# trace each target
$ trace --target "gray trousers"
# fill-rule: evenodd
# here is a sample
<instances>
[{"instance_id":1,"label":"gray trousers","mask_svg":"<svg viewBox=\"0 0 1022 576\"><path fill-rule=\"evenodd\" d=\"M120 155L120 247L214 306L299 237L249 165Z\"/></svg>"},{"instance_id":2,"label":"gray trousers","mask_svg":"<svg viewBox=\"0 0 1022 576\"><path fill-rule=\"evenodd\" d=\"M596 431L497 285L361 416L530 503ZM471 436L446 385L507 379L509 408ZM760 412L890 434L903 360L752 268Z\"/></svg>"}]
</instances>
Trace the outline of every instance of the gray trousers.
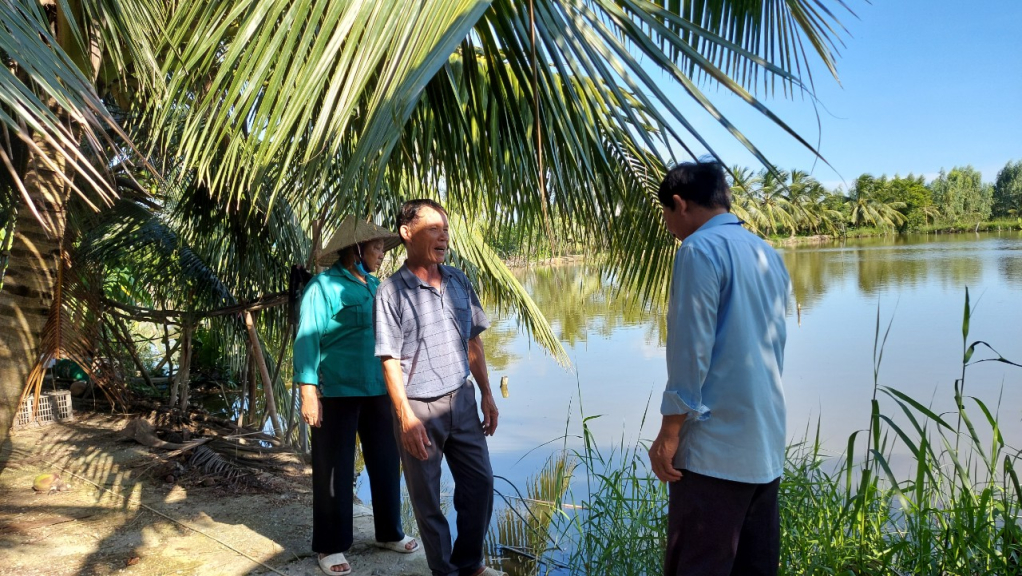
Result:
<instances>
[{"instance_id":1,"label":"gray trousers","mask_svg":"<svg viewBox=\"0 0 1022 576\"><path fill-rule=\"evenodd\" d=\"M426 447L428 458L423 461L411 456L400 443L400 431L395 418L395 427L405 478L428 564L434 576L471 576L483 566L485 537L491 517L493 504L493 477L486 440L483 432L473 384L467 381L460 389L437 398L417 399L408 398L411 409L424 425L431 445ZM457 537L452 546L450 527L441 508L441 462L445 456L455 482L453 502L457 517Z\"/></svg>"}]
</instances>

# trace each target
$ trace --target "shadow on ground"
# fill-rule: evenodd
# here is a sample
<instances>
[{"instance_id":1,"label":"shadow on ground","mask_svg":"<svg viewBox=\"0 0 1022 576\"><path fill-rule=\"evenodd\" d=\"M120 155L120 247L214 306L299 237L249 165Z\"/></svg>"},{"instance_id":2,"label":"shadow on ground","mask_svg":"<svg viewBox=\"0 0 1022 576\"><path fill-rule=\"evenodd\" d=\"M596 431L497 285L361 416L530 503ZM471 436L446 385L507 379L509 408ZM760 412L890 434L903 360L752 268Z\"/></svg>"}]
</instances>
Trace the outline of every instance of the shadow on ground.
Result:
<instances>
[{"instance_id":1,"label":"shadow on ground","mask_svg":"<svg viewBox=\"0 0 1022 576\"><path fill-rule=\"evenodd\" d=\"M120 432L127 420L93 414L73 423L56 423L47 427L14 432L0 457L0 575L141 575L188 574L211 576L282 574L290 575L321 574L309 546L311 535L311 492L308 471L270 479L260 489L241 488L225 484L186 486L165 482L156 472L164 461L160 451L122 440ZM364 507L355 513L356 542L348 554L356 576L429 574L422 551L407 556L374 548L371 512ZM73 487L68 491L37 495L32 491L33 478L42 473L60 470Z\"/></svg>"}]
</instances>

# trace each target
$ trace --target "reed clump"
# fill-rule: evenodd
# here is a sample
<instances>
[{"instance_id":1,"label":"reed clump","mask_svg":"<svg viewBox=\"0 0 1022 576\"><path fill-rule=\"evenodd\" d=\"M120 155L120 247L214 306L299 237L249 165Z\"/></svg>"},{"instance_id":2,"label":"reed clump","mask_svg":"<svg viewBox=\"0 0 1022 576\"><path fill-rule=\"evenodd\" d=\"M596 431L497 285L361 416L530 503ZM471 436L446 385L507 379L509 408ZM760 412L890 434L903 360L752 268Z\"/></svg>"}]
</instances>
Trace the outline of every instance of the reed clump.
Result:
<instances>
[{"instance_id":1,"label":"reed clump","mask_svg":"<svg viewBox=\"0 0 1022 576\"><path fill-rule=\"evenodd\" d=\"M978 363L997 362L1018 367L983 341L969 341L970 302L967 291L963 324L962 372L954 383L955 409L943 414L892 387L879 386L880 367L890 324L882 335L878 310L874 355L874 379L868 427L850 434L843 455L825 455L818 430L788 447L780 491L782 536L781 575L1022 575L1022 491L1017 472L1021 452L1006 443L999 425L999 406L965 394L968 369ZM555 561L544 565L563 574L661 574L666 531L667 490L649 470L644 443L627 446L623 442L605 454L599 448L587 424L595 417L584 417L581 449L574 452L579 468L564 500L572 503L550 518L547 540L558 542ZM889 400L890 414L880 410L883 398Z\"/></svg>"}]
</instances>

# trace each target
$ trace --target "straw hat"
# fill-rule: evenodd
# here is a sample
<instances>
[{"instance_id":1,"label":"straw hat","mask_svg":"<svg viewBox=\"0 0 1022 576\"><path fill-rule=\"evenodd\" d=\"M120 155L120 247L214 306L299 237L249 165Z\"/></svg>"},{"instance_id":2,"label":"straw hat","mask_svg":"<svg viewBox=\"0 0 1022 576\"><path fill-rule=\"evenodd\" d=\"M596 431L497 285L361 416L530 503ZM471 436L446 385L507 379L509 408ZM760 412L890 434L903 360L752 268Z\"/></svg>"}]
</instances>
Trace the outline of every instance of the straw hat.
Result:
<instances>
[{"instance_id":1,"label":"straw hat","mask_svg":"<svg viewBox=\"0 0 1022 576\"><path fill-rule=\"evenodd\" d=\"M401 237L388 229L352 216L347 216L342 221L322 250L316 262L321 266L331 266L338 260L340 251L352 245L382 239L384 243L384 251L388 251L401 244Z\"/></svg>"}]
</instances>

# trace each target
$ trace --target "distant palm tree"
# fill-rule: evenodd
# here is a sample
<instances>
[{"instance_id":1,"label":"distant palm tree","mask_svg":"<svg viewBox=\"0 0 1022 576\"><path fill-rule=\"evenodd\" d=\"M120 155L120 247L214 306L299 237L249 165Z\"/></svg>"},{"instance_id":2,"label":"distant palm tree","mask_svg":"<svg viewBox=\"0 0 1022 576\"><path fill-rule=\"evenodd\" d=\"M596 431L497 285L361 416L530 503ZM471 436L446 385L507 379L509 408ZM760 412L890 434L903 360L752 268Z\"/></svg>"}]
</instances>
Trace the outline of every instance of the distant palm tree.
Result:
<instances>
[{"instance_id":1,"label":"distant palm tree","mask_svg":"<svg viewBox=\"0 0 1022 576\"><path fill-rule=\"evenodd\" d=\"M917 208L917 210L923 217L924 221L924 225L928 225L932 220L935 224L941 213L938 207L932 204L926 204Z\"/></svg>"},{"instance_id":2,"label":"distant palm tree","mask_svg":"<svg viewBox=\"0 0 1022 576\"><path fill-rule=\"evenodd\" d=\"M884 202L879 199L880 187L884 184L869 175L863 175L858 178L850 196L846 201L849 217L849 224L854 227L863 226L873 226L885 230L893 231L900 225L905 222L905 216L900 210L906 209L906 203L898 201Z\"/></svg>"},{"instance_id":3,"label":"distant palm tree","mask_svg":"<svg viewBox=\"0 0 1022 576\"><path fill-rule=\"evenodd\" d=\"M759 176L751 169L734 165L729 171L730 187L732 195L732 212L740 219L745 222L748 229L758 234L762 234L762 229L765 222L756 202L760 181Z\"/></svg>"},{"instance_id":4,"label":"distant palm tree","mask_svg":"<svg viewBox=\"0 0 1022 576\"><path fill-rule=\"evenodd\" d=\"M773 235L786 231L793 235L797 229L797 219L792 206L788 198L789 191L786 187L787 173L783 171L773 171L764 169L760 172L758 177L761 184L757 191L756 202L757 209L763 224L763 229Z\"/></svg>"},{"instance_id":5,"label":"distant palm tree","mask_svg":"<svg viewBox=\"0 0 1022 576\"><path fill-rule=\"evenodd\" d=\"M833 234L840 230L843 216L840 212L827 208L823 200L827 193L826 189L814 178L804 171L798 170L793 170L788 173L789 178L787 199L793 215L800 232L814 234L825 232Z\"/></svg>"}]
</instances>

